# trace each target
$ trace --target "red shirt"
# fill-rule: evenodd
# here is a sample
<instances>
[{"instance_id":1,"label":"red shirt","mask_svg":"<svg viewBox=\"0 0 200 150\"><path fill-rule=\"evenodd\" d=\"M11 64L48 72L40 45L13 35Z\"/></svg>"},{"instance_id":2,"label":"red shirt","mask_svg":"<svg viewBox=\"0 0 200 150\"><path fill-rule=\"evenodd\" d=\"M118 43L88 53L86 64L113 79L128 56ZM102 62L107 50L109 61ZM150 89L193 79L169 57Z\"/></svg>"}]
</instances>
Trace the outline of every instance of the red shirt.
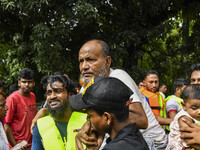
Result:
<instances>
[{"instance_id":1,"label":"red shirt","mask_svg":"<svg viewBox=\"0 0 200 150\"><path fill-rule=\"evenodd\" d=\"M32 141L32 135L30 131L30 127L33 119L37 112L37 108L35 95L31 92L30 95L30 97L25 97L21 95L17 90L10 95L8 96L6 100L6 104L8 107L8 109L6 117L6 123L10 123L10 126L14 135L14 137L17 143L18 143L19 139L20 141L25 140L31 145Z\"/></svg>"}]
</instances>

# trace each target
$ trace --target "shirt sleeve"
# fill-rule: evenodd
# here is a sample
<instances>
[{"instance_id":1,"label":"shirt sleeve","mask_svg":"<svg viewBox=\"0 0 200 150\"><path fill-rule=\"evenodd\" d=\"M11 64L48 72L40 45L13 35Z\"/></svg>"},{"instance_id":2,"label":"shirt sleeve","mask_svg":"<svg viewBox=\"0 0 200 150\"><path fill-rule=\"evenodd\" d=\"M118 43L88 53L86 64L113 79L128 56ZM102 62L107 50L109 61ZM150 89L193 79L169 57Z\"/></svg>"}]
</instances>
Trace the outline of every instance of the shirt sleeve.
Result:
<instances>
[{"instance_id":1,"label":"shirt sleeve","mask_svg":"<svg viewBox=\"0 0 200 150\"><path fill-rule=\"evenodd\" d=\"M172 98L170 98L166 103L166 110L168 114L170 111L174 111L178 112L179 111L178 107L178 103L176 102L177 101Z\"/></svg>"},{"instance_id":2,"label":"shirt sleeve","mask_svg":"<svg viewBox=\"0 0 200 150\"><path fill-rule=\"evenodd\" d=\"M17 105L15 100L14 97L8 97L6 100L6 104L8 108L6 116L6 120L5 118L6 122L7 123L11 123L13 120L15 111L16 111L17 106L15 105Z\"/></svg>"},{"instance_id":3,"label":"shirt sleeve","mask_svg":"<svg viewBox=\"0 0 200 150\"><path fill-rule=\"evenodd\" d=\"M141 104L141 99L144 98L141 94L141 93L138 88L134 81L129 75L129 74L124 71L119 69L115 69L115 70L111 72L109 76L112 77L119 79L121 81L133 91L133 93L130 98L130 99L133 98L132 102L140 102Z\"/></svg>"},{"instance_id":4,"label":"shirt sleeve","mask_svg":"<svg viewBox=\"0 0 200 150\"><path fill-rule=\"evenodd\" d=\"M44 148L42 142L41 135L39 133L38 129L37 124L36 124L33 130L33 134L32 145L31 150L44 150Z\"/></svg>"}]
</instances>

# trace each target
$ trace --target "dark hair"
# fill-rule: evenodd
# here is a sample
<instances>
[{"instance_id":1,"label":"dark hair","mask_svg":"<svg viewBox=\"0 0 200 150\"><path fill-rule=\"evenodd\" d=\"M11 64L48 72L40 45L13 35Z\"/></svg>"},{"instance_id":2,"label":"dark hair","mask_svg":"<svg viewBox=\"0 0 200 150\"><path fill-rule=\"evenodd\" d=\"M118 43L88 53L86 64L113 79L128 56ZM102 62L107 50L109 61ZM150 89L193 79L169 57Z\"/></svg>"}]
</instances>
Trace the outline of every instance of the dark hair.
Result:
<instances>
[{"instance_id":1,"label":"dark hair","mask_svg":"<svg viewBox=\"0 0 200 150\"><path fill-rule=\"evenodd\" d=\"M185 103L188 99L195 99L200 100L200 91L199 93L200 89L200 84L191 84L187 86L186 86L183 91L182 96L182 97Z\"/></svg>"},{"instance_id":2,"label":"dark hair","mask_svg":"<svg viewBox=\"0 0 200 150\"><path fill-rule=\"evenodd\" d=\"M34 73L31 69L27 68L22 69L19 73L18 77L19 81L21 78L26 79L34 79L35 78L35 74Z\"/></svg>"},{"instance_id":3,"label":"dark hair","mask_svg":"<svg viewBox=\"0 0 200 150\"><path fill-rule=\"evenodd\" d=\"M4 81L0 81L0 87L2 87L6 84L5 83Z\"/></svg>"},{"instance_id":4,"label":"dark hair","mask_svg":"<svg viewBox=\"0 0 200 150\"><path fill-rule=\"evenodd\" d=\"M176 92L176 88L180 88L184 86L184 85L188 85L189 83L189 81L183 78L177 78L174 82L174 92Z\"/></svg>"},{"instance_id":5,"label":"dark hair","mask_svg":"<svg viewBox=\"0 0 200 150\"><path fill-rule=\"evenodd\" d=\"M189 73L191 79L191 74L195 71L200 71L200 63L196 63L198 64L193 64L190 68L190 73L189 71L190 75Z\"/></svg>"},{"instance_id":6,"label":"dark hair","mask_svg":"<svg viewBox=\"0 0 200 150\"><path fill-rule=\"evenodd\" d=\"M122 122L128 119L129 117L129 107L127 106L126 108L121 111L111 111L113 112L105 111L101 110L94 107L90 107L89 109L94 111L99 115L101 115L99 116L103 115L104 112L113 113L118 121L121 122Z\"/></svg>"},{"instance_id":7,"label":"dark hair","mask_svg":"<svg viewBox=\"0 0 200 150\"><path fill-rule=\"evenodd\" d=\"M57 81L63 83L63 87L67 90L68 93L76 91L74 83L70 79L63 75L48 75L50 76L46 76L42 77L41 82L40 82L43 86L44 89L46 89L46 87L49 83L50 85L51 87L53 83Z\"/></svg>"},{"instance_id":8,"label":"dark hair","mask_svg":"<svg viewBox=\"0 0 200 150\"><path fill-rule=\"evenodd\" d=\"M161 88L165 85L167 84L165 83L160 83L159 86L159 88Z\"/></svg>"},{"instance_id":9,"label":"dark hair","mask_svg":"<svg viewBox=\"0 0 200 150\"><path fill-rule=\"evenodd\" d=\"M140 85L138 84L144 81L142 80L138 80L137 85Z\"/></svg>"},{"instance_id":10,"label":"dark hair","mask_svg":"<svg viewBox=\"0 0 200 150\"><path fill-rule=\"evenodd\" d=\"M150 70L146 72L145 72L144 76L144 80L148 75L152 74L156 74L158 77L159 79L159 75L157 71L155 70Z\"/></svg>"},{"instance_id":11,"label":"dark hair","mask_svg":"<svg viewBox=\"0 0 200 150\"><path fill-rule=\"evenodd\" d=\"M66 74L67 76L67 72L65 71L57 71L53 74L56 75L62 75Z\"/></svg>"},{"instance_id":12,"label":"dark hair","mask_svg":"<svg viewBox=\"0 0 200 150\"><path fill-rule=\"evenodd\" d=\"M79 83L75 82L74 83L75 87L77 88L81 88L81 85Z\"/></svg>"},{"instance_id":13,"label":"dark hair","mask_svg":"<svg viewBox=\"0 0 200 150\"><path fill-rule=\"evenodd\" d=\"M18 84L12 84L9 89L9 94L13 93L13 92L18 90Z\"/></svg>"}]
</instances>

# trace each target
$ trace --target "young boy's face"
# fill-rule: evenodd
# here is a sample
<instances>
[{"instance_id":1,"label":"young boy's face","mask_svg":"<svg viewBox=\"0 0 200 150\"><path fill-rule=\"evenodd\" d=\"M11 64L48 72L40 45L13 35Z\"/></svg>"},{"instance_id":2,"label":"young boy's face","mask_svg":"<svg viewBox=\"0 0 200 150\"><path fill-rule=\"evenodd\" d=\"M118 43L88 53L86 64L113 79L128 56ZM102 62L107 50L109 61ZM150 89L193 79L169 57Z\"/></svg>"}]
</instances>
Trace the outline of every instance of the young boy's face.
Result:
<instances>
[{"instance_id":1,"label":"young boy's face","mask_svg":"<svg viewBox=\"0 0 200 150\"><path fill-rule=\"evenodd\" d=\"M93 110L89 109L87 111L89 121L90 119L91 125L91 130L98 132L99 134L103 134L107 133L108 127L107 123L107 119L103 114L102 116L100 115L96 112Z\"/></svg>"},{"instance_id":2,"label":"young boy's face","mask_svg":"<svg viewBox=\"0 0 200 150\"><path fill-rule=\"evenodd\" d=\"M200 100L194 99L189 99L185 102L184 103L186 104L183 105L183 109L188 112L189 115L199 121L200 121Z\"/></svg>"}]
</instances>

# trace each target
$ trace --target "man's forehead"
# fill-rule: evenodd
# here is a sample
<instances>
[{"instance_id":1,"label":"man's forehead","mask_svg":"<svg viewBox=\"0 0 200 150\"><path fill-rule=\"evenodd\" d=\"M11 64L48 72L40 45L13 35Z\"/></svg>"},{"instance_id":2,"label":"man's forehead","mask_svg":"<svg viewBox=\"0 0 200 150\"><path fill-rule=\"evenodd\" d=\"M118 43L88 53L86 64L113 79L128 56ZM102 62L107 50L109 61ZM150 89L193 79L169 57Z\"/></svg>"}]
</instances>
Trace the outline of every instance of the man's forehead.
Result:
<instances>
[{"instance_id":1,"label":"man's forehead","mask_svg":"<svg viewBox=\"0 0 200 150\"><path fill-rule=\"evenodd\" d=\"M195 77L196 78L200 78L200 71L198 70L197 70L193 72L192 71L191 78Z\"/></svg>"},{"instance_id":2,"label":"man's forehead","mask_svg":"<svg viewBox=\"0 0 200 150\"><path fill-rule=\"evenodd\" d=\"M158 76L155 74L150 74L145 78L148 79L158 79Z\"/></svg>"},{"instance_id":3,"label":"man's forehead","mask_svg":"<svg viewBox=\"0 0 200 150\"><path fill-rule=\"evenodd\" d=\"M30 79L20 78L21 81L34 81L34 79Z\"/></svg>"},{"instance_id":4,"label":"man's forehead","mask_svg":"<svg viewBox=\"0 0 200 150\"><path fill-rule=\"evenodd\" d=\"M96 42L89 42L85 44L81 47L81 48L79 52L79 58L81 53L82 56L82 54L89 55L101 52L102 54L102 48L100 44Z\"/></svg>"},{"instance_id":5,"label":"man's forehead","mask_svg":"<svg viewBox=\"0 0 200 150\"><path fill-rule=\"evenodd\" d=\"M52 88L50 89L54 88L52 89L57 88L63 88L63 83L59 81L54 81L56 82L48 83L47 88L47 89Z\"/></svg>"}]
</instances>

